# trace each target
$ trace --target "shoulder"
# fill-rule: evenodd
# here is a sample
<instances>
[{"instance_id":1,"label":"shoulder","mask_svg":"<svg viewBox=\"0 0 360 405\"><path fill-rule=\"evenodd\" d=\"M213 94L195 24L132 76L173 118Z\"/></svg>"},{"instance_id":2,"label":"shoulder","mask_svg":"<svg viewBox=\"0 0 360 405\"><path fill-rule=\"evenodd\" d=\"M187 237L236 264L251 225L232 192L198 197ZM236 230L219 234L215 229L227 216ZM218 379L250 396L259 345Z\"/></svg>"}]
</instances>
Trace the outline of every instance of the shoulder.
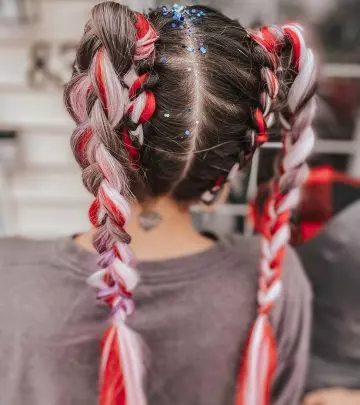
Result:
<instances>
[{"instance_id":1,"label":"shoulder","mask_svg":"<svg viewBox=\"0 0 360 405\"><path fill-rule=\"evenodd\" d=\"M261 255L261 240L259 236L246 237L241 235L230 235L223 238L222 242L224 247L222 265L235 283L237 280L243 284L245 279L247 285L252 294L256 294L258 288L259 274L259 267ZM311 291L309 283L297 254L291 246L287 246L286 252L282 268L282 272L283 292L280 304L281 307L284 301L288 301L290 299L293 303L297 300L311 300Z\"/></svg>"},{"instance_id":2,"label":"shoulder","mask_svg":"<svg viewBox=\"0 0 360 405\"><path fill-rule=\"evenodd\" d=\"M227 252L230 258L237 258L239 262L247 265L250 269L259 268L259 261L261 257L261 240L259 236L246 237L242 235L235 234L224 237L224 244L229 252ZM301 263L295 250L291 246L287 246L286 252L282 268L284 283L293 283L293 280L296 280L308 287L307 279L304 274Z\"/></svg>"},{"instance_id":3,"label":"shoulder","mask_svg":"<svg viewBox=\"0 0 360 405\"><path fill-rule=\"evenodd\" d=\"M9 266L35 263L47 260L50 255L55 252L56 242L54 241L41 241L18 237L10 237L6 238L0 238L0 266Z\"/></svg>"}]
</instances>

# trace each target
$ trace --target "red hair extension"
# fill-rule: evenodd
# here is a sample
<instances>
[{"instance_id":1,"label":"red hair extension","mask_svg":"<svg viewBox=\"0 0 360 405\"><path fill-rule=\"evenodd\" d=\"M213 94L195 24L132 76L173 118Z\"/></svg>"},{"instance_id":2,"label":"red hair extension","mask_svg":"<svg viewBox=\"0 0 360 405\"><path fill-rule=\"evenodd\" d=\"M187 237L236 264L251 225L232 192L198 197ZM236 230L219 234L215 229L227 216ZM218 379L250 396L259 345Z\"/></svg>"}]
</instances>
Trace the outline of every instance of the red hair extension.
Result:
<instances>
[{"instance_id":1,"label":"red hair extension","mask_svg":"<svg viewBox=\"0 0 360 405\"><path fill-rule=\"evenodd\" d=\"M141 39L146 35L150 28L150 24L148 20L140 13L138 13L137 16L137 20L134 24L137 32L136 35L137 40Z\"/></svg>"},{"instance_id":2,"label":"red hair extension","mask_svg":"<svg viewBox=\"0 0 360 405\"><path fill-rule=\"evenodd\" d=\"M126 221L122 213L119 208L114 202L107 194L102 187L100 187L99 192L99 197L106 208L111 214L113 217L115 221L121 228L124 227Z\"/></svg>"},{"instance_id":3,"label":"red hair extension","mask_svg":"<svg viewBox=\"0 0 360 405\"><path fill-rule=\"evenodd\" d=\"M291 29L284 27L284 32L291 38L292 46L293 50L292 61L297 72L299 69L299 64L301 52L301 45L299 37Z\"/></svg>"},{"instance_id":4,"label":"red hair extension","mask_svg":"<svg viewBox=\"0 0 360 405\"><path fill-rule=\"evenodd\" d=\"M95 198L91 204L89 208L88 215L90 221L93 226L97 228L98 227L101 225L100 214L100 203L98 198Z\"/></svg>"},{"instance_id":5,"label":"red hair extension","mask_svg":"<svg viewBox=\"0 0 360 405\"><path fill-rule=\"evenodd\" d=\"M259 340L257 349L258 351L258 360L257 358L258 367L261 371L263 358L268 356L268 372L263 386L258 386L255 388L258 392L260 397L258 402L250 402L253 400L247 398L247 391L249 375L249 364L246 357L244 357L241 363L239 375L238 374L236 397L234 405L252 405L263 404L270 405L271 393L271 387L273 379L275 375L276 368L277 348L276 341L273 335L272 327L269 323L264 322L264 332ZM253 330L248 339L245 347L248 347L255 331Z\"/></svg>"},{"instance_id":6,"label":"red hair extension","mask_svg":"<svg viewBox=\"0 0 360 405\"><path fill-rule=\"evenodd\" d=\"M146 99L145 104L138 121L139 124L142 124L146 122L151 118L155 111L156 107L156 100L154 95L153 92L147 90L144 94ZM130 116L134 109L134 106L136 100L132 103L131 103L126 113Z\"/></svg>"},{"instance_id":7,"label":"red hair extension","mask_svg":"<svg viewBox=\"0 0 360 405\"><path fill-rule=\"evenodd\" d=\"M116 244L115 244L113 248L114 252L116 256L119 260L123 261L122 256Z\"/></svg>"},{"instance_id":8,"label":"red hair extension","mask_svg":"<svg viewBox=\"0 0 360 405\"><path fill-rule=\"evenodd\" d=\"M267 44L269 44L269 48L268 51L272 53L273 53L278 50L279 50L279 44L277 44L277 39L275 35L273 34L269 28L269 27L264 26L260 28L260 31L263 37Z\"/></svg>"},{"instance_id":9,"label":"red hair extension","mask_svg":"<svg viewBox=\"0 0 360 405\"><path fill-rule=\"evenodd\" d=\"M257 134L257 139L258 145L260 145L268 141L269 137L267 133L261 133Z\"/></svg>"},{"instance_id":10,"label":"red hair extension","mask_svg":"<svg viewBox=\"0 0 360 405\"><path fill-rule=\"evenodd\" d=\"M126 149L128 153L129 157L133 164L135 164L138 160L140 155L138 150L134 147L132 142L127 128L125 128L123 132L123 142Z\"/></svg>"},{"instance_id":11,"label":"red hair extension","mask_svg":"<svg viewBox=\"0 0 360 405\"><path fill-rule=\"evenodd\" d=\"M92 131L90 127L84 130L84 131L81 135L76 145L76 151L77 157L80 163L80 165L86 165L87 161L87 155L86 157L87 147L92 135Z\"/></svg>"},{"instance_id":12,"label":"red hair extension","mask_svg":"<svg viewBox=\"0 0 360 405\"><path fill-rule=\"evenodd\" d=\"M136 79L132 85L129 90L129 95L130 99L134 98L139 90L141 90L144 84L149 77L149 75L148 73L144 73Z\"/></svg>"},{"instance_id":13,"label":"red hair extension","mask_svg":"<svg viewBox=\"0 0 360 405\"><path fill-rule=\"evenodd\" d=\"M155 98L154 93L150 91L146 91L145 93L146 97L146 103L144 108L139 119L139 123L142 124L146 122L151 118L155 111L156 107L156 102Z\"/></svg>"},{"instance_id":14,"label":"red hair extension","mask_svg":"<svg viewBox=\"0 0 360 405\"><path fill-rule=\"evenodd\" d=\"M225 179L225 176L219 176L216 180L213 187L214 189L221 186L223 183Z\"/></svg>"},{"instance_id":15,"label":"red hair extension","mask_svg":"<svg viewBox=\"0 0 360 405\"><path fill-rule=\"evenodd\" d=\"M107 100L106 91L103 79L102 60L102 56L104 51L101 47L97 52L95 57L96 61L95 60L96 66L95 71L96 79L100 95L101 100L103 104L105 112L107 112Z\"/></svg>"},{"instance_id":16,"label":"red hair extension","mask_svg":"<svg viewBox=\"0 0 360 405\"><path fill-rule=\"evenodd\" d=\"M120 362L120 357L119 346L116 327L113 324L105 333L101 347L101 351L104 357L103 362L106 364L102 364L103 369L102 374L102 378L100 382L100 392L99 405L126 405L126 395L124 382L124 378Z\"/></svg>"},{"instance_id":17,"label":"red hair extension","mask_svg":"<svg viewBox=\"0 0 360 405\"><path fill-rule=\"evenodd\" d=\"M260 35L255 33L250 33L250 36L260 45L268 52L268 56L269 56L274 66L275 69L277 65L277 63L276 54L275 56L273 52L274 50L272 40L268 41L267 39ZM261 31L259 32L262 35Z\"/></svg>"},{"instance_id":18,"label":"red hair extension","mask_svg":"<svg viewBox=\"0 0 360 405\"><path fill-rule=\"evenodd\" d=\"M263 352L259 356L259 368L261 368L261 361L264 356L269 355L269 370L265 384L265 388L263 391L263 395L262 402L266 404L270 404L272 383L275 375L277 360L277 349L276 340L273 334L273 331L270 324L266 322L264 332L265 336L271 336L268 342L265 338L262 344ZM265 347L267 343L268 347Z\"/></svg>"},{"instance_id":19,"label":"red hair extension","mask_svg":"<svg viewBox=\"0 0 360 405\"><path fill-rule=\"evenodd\" d=\"M137 20L135 23L137 43L134 59L136 60L140 60L150 56L152 53L152 60L155 57L154 52L154 43L157 39L158 35L148 20L141 14L137 12Z\"/></svg>"},{"instance_id":20,"label":"red hair extension","mask_svg":"<svg viewBox=\"0 0 360 405\"><path fill-rule=\"evenodd\" d=\"M259 108L257 108L254 113L254 117L258 130L256 137L258 144L260 145L268 141L268 135L266 127L266 125L263 114Z\"/></svg>"},{"instance_id":21,"label":"red hair extension","mask_svg":"<svg viewBox=\"0 0 360 405\"><path fill-rule=\"evenodd\" d=\"M269 53L272 52L273 49L271 43L269 42L264 38L255 33L251 33L251 37L259 44L263 46Z\"/></svg>"}]
</instances>

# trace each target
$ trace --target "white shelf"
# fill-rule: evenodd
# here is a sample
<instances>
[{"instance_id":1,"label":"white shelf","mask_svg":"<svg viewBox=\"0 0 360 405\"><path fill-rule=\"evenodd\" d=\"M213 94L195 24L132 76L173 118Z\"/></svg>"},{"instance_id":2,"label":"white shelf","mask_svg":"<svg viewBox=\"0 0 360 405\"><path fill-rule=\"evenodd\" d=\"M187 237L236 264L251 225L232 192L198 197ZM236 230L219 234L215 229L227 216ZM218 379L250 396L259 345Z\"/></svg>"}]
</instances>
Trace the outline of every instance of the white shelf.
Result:
<instances>
[{"instance_id":1,"label":"white shelf","mask_svg":"<svg viewBox=\"0 0 360 405\"><path fill-rule=\"evenodd\" d=\"M314 151L316 153L320 153L343 154L347 154L352 155L356 153L357 147L356 142L351 140L331 140L317 139L315 144ZM262 148L267 149L281 149L282 145L281 142L269 142L262 145Z\"/></svg>"},{"instance_id":2,"label":"white shelf","mask_svg":"<svg viewBox=\"0 0 360 405\"><path fill-rule=\"evenodd\" d=\"M324 73L326 77L352 78L360 78L360 64L348 64L334 63L324 64Z\"/></svg>"}]
</instances>

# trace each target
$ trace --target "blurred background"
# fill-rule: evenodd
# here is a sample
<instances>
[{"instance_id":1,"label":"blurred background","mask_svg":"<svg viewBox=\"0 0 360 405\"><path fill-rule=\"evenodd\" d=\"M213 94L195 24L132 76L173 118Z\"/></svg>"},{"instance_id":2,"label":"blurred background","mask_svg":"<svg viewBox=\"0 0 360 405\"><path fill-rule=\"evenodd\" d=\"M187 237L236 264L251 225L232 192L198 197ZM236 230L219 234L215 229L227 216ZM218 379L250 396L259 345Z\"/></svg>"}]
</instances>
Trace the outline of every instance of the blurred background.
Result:
<instances>
[{"instance_id":1,"label":"blurred background","mask_svg":"<svg viewBox=\"0 0 360 405\"><path fill-rule=\"evenodd\" d=\"M70 77L75 49L91 7L99 1L93 0L0 0L0 235L20 234L39 238L63 235L88 229L86 214L90 198L81 185L80 173L73 161L69 145L72 124L65 111L62 102L62 85ZM360 26L359 22L360 0L254 0L250 1L234 0L206 0L197 2L221 9L247 26L297 19L310 26L314 34L315 42L321 44L321 53L324 65L322 75L318 115L316 122L317 141L316 150L311 162L313 166L326 163L355 176L360 176ZM243 172L235 183L229 201L214 214L205 214L195 207L194 216L198 226L207 230L215 230L219 233L232 231L251 232L244 218L246 214L246 201L255 195L258 183L269 179L272 174L272 161L280 145L275 138L256 154L251 168ZM131 0L126 3L135 9L142 10L164 3L145 0Z\"/></svg>"}]
</instances>

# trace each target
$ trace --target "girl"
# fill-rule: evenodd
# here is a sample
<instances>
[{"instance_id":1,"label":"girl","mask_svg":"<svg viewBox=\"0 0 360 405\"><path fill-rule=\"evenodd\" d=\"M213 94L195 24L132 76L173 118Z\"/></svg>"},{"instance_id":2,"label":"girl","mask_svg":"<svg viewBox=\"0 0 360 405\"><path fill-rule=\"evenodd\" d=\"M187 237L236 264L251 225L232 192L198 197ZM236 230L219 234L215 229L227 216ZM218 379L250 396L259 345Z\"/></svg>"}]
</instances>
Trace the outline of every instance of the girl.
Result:
<instances>
[{"instance_id":1,"label":"girl","mask_svg":"<svg viewBox=\"0 0 360 405\"><path fill-rule=\"evenodd\" d=\"M238 23L213 10L201 6L162 8L153 11L146 17L114 2L104 2L94 8L78 50L74 76L64 91L66 106L77 124L72 140L73 151L82 170L85 187L95 196L88 215L95 230L84 235L36 248L56 250L57 254L37 265L58 269L49 285L54 287L52 311L63 323L52 322L58 332L55 345L43 338L37 359L48 346L54 348L47 358L57 380L38 362L32 373L42 373L48 384L38 384L37 402L30 402L28 396L11 403L42 404L95 404L97 381L94 375L97 336L104 328L104 316L85 293L80 281L86 270L93 273L87 282L96 288L98 298L110 306L112 317L103 339L100 366L100 405L207 405L234 404L238 405L299 404L306 371L310 314L310 292L297 259L293 253L285 248L289 235L287 223L290 211L298 199L297 187L306 176L304 161L312 148L313 134L310 126L314 111L315 64L312 52L305 43L301 26L263 27L257 34L247 31ZM285 150L267 207L268 224L261 240L240 237L208 238L193 230L189 206L199 201L209 204L220 198L233 174L250 160L255 149L267 139L268 128L277 117L283 128ZM77 271L78 278L64 280L65 269ZM99 254L97 272L91 245L91 241ZM31 248L17 248L31 256ZM47 393L47 401L42 400L41 391ZM27 367L16 367L26 374Z\"/></svg>"}]
</instances>

